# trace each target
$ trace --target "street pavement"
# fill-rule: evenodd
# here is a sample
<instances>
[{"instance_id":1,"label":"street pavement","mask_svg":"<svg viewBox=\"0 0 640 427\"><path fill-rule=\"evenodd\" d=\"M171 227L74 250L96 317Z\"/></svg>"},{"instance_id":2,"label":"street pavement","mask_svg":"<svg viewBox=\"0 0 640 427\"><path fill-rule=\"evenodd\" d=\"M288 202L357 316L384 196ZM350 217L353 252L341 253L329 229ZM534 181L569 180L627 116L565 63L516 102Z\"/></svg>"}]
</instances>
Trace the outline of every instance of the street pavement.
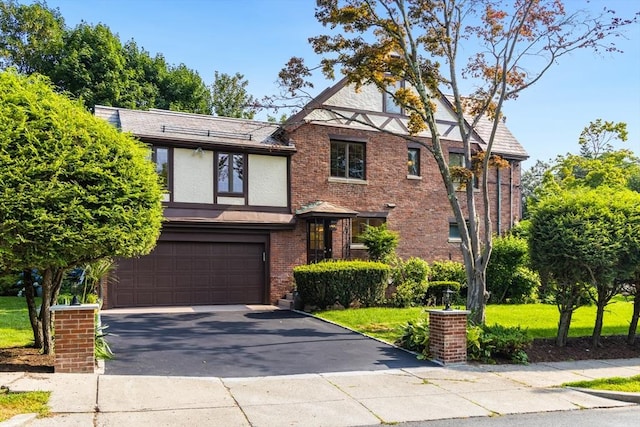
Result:
<instances>
[{"instance_id":1,"label":"street pavement","mask_svg":"<svg viewBox=\"0 0 640 427\"><path fill-rule=\"evenodd\" d=\"M0 384L14 391L48 390L52 392L50 403L52 414L49 418L35 419L27 417L0 423L2 427L27 425L35 427L60 426L88 427L161 426L360 426L479 417L494 417L555 411L578 411L583 409L637 406L640 395L623 396L632 402L597 396L572 389L556 387L565 382L616 376L628 377L640 374L640 358L619 360L596 360L518 365L461 365L441 367L436 366L357 372L332 372L298 375L241 378L225 377L186 377L85 374L0 373Z\"/></svg>"}]
</instances>

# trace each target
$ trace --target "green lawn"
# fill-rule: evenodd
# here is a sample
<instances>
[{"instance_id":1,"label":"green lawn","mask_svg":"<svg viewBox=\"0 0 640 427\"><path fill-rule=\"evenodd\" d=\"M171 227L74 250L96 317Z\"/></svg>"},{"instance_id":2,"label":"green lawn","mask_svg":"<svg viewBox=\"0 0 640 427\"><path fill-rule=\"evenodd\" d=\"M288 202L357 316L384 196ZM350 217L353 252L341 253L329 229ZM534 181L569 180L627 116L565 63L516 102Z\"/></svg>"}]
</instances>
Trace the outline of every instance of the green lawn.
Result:
<instances>
[{"instance_id":1,"label":"green lawn","mask_svg":"<svg viewBox=\"0 0 640 427\"><path fill-rule=\"evenodd\" d=\"M0 297L0 348L27 346L33 344L33 333L30 325L25 298L17 297Z\"/></svg>"},{"instance_id":2,"label":"green lawn","mask_svg":"<svg viewBox=\"0 0 640 427\"><path fill-rule=\"evenodd\" d=\"M365 308L317 312L317 316L323 318L388 342L393 342L399 338L400 334L399 327L422 316L428 316L425 308L415 307L413 308ZM539 304L523 304L519 305L488 305L486 311L486 324L499 324L505 326L518 326L528 330L533 338L546 338L555 337L559 315L555 305ZM604 320L603 335L626 335L632 314L633 305L632 301L625 301L622 297L617 299L606 308ZM570 336L590 336L592 332L596 310L595 306L578 308L573 316L570 332Z\"/></svg>"},{"instance_id":3,"label":"green lawn","mask_svg":"<svg viewBox=\"0 0 640 427\"><path fill-rule=\"evenodd\" d=\"M627 392L632 392L636 393L640 392L640 375L628 378L616 377L599 379L588 381L582 381L562 384L564 386L568 386L600 390L605 390Z\"/></svg>"}]
</instances>

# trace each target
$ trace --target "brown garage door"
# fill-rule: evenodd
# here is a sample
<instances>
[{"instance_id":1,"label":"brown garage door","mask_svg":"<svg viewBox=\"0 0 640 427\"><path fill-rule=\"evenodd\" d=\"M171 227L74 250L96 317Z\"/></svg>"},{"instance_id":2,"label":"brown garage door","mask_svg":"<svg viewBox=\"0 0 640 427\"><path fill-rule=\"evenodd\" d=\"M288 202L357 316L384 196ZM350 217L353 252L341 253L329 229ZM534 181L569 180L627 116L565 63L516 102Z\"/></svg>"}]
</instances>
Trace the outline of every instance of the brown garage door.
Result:
<instances>
[{"instance_id":1,"label":"brown garage door","mask_svg":"<svg viewBox=\"0 0 640 427\"><path fill-rule=\"evenodd\" d=\"M129 307L185 305L230 304L261 304L265 298L264 243L192 242L174 242L160 241L152 253L146 256L135 259L123 259L118 262L116 282L109 286L110 307Z\"/></svg>"}]
</instances>

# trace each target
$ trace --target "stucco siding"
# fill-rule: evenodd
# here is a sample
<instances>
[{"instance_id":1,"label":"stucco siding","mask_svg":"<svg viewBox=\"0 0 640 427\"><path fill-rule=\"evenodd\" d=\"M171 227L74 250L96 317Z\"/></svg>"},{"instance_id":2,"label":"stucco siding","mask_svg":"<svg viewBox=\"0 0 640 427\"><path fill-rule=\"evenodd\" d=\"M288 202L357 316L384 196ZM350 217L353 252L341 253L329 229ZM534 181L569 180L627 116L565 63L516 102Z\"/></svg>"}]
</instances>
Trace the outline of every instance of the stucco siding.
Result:
<instances>
[{"instance_id":1,"label":"stucco siding","mask_svg":"<svg viewBox=\"0 0 640 427\"><path fill-rule=\"evenodd\" d=\"M288 192L287 173L287 159L284 157L256 155L249 155L248 161L249 165L248 169L249 173L248 188L248 204L252 206L262 206L287 207L288 203L287 196Z\"/></svg>"},{"instance_id":2,"label":"stucco siding","mask_svg":"<svg viewBox=\"0 0 640 427\"><path fill-rule=\"evenodd\" d=\"M214 175L214 153L210 151L197 152L192 149L186 149L176 148L174 151L174 182L173 189L174 193L173 198L174 202L199 203L213 203Z\"/></svg>"}]
</instances>

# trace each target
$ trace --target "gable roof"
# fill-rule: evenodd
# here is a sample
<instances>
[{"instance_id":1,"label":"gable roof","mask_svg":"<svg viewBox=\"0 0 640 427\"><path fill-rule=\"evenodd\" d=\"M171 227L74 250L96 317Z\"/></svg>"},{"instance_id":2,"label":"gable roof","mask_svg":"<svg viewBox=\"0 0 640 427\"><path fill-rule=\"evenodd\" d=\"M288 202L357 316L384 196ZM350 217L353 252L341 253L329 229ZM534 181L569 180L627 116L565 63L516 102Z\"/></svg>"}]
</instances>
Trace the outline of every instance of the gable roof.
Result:
<instances>
[{"instance_id":1,"label":"gable roof","mask_svg":"<svg viewBox=\"0 0 640 427\"><path fill-rule=\"evenodd\" d=\"M295 147L282 141L278 138L281 128L278 124L244 119L238 119L154 109L148 110L133 110L129 109L96 105L93 114L106 120L124 132L129 132L139 138L144 139L156 139L208 144L219 144L258 148L275 148L295 151Z\"/></svg>"},{"instance_id":2,"label":"gable roof","mask_svg":"<svg viewBox=\"0 0 640 427\"><path fill-rule=\"evenodd\" d=\"M492 150L493 153L498 154L509 155L520 158L525 159L529 157L526 151L507 127L504 121L499 120L497 128ZM490 139L494 122L486 116L482 116L476 125L474 129L475 134L480 138L480 146L485 149ZM450 107L453 105L453 95L443 95ZM465 117L465 121L469 124L471 117Z\"/></svg>"},{"instance_id":3,"label":"gable roof","mask_svg":"<svg viewBox=\"0 0 640 427\"><path fill-rule=\"evenodd\" d=\"M359 126L364 129L375 130L372 126L358 124L358 121L369 123L369 125L377 125L388 130L408 134L407 117L387 114L369 107L365 110L360 105L360 110L344 103L347 98L339 96L341 92L352 90L352 96L360 96L366 98L365 102L372 100L373 89L368 93L355 93L348 83L344 78L333 86L324 90L301 110L286 121L284 126L296 126L303 123L312 123L336 126ZM436 120L441 137L453 140L461 140L457 125L457 121L449 97L439 93L440 97L437 101ZM523 159L529 158L527 152L509 130L503 122L499 122L493 145L493 152L508 157ZM490 138L493 122L484 116L476 126L472 135L472 141L479 145L481 149L485 149ZM380 93L374 85L367 85L374 88L377 95L377 99L382 100ZM430 134L426 131L417 136L429 138ZM323 109L326 113L322 118L317 112ZM340 114L333 113L329 110L340 111Z\"/></svg>"}]
</instances>

